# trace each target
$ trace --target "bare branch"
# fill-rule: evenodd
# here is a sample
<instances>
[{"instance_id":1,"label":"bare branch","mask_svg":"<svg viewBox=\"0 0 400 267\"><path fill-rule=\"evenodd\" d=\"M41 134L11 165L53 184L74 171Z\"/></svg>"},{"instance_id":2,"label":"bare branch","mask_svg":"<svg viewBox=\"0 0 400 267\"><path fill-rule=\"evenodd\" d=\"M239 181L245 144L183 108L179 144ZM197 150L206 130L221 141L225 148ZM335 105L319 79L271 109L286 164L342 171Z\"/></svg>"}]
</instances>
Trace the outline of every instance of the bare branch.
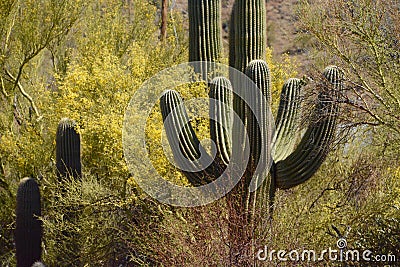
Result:
<instances>
[{"instance_id":1,"label":"bare branch","mask_svg":"<svg viewBox=\"0 0 400 267\"><path fill-rule=\"evenodd\" d=\"M2 90L3 95L8 98L9 96L6 91L5 88L3 77L0 77Z\"/></svg>"},{"instance_id":2,"label":"bare branch","mask_svg":"<svg viewBox=\"0 0 400 267\"><path fill-rule=\"evenodd\" d=\"M7 75L12 79L14 80L21 94L30 102L31 106L38 118L37 117L37 121L40 121L42 118L36 105L33 99L24 89L22 85L19 80L18 80L7 70L5 70ZM19 75L20 76L21 76L20 72Z\"/></svg>"}]
</instances>

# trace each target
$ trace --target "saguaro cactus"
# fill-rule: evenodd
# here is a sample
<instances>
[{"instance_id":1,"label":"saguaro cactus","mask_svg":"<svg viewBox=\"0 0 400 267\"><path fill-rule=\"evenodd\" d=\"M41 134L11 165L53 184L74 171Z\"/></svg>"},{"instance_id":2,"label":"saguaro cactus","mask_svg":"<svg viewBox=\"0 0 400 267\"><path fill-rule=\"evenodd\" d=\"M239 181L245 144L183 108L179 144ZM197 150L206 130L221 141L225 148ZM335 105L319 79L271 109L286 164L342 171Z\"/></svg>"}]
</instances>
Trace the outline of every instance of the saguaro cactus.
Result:
<instances>
[{"instance_id":1,"label":"saguaro cactus","mask_svg":"<svg viewBox=\"0 0 400 267\"><path fill-rule=\"evenodd\" d=\"M42 237L42 221L37 217L41 216L41 210L40 193L38 185L33 178L25 178L20 181L17 193L16 222L16 228L15 237L16 245L17 267L29 267L37 261L40 261L42 249L41 245Z\"/></svg>"},{"instance_id":2,"label":"saguaro cactus","mask_svg":"<svg viewBox=\"0 0 400 267\"><path fill-rule=\"evenodd\" d=\"M302 85L301 81L297 79L291 79L285 83L281 98L277 131L272 145L271 121L268 112L269 102L259 103L254 98L252 105L260 105L255 111L251 112L246 105L238 105L235 109L240 118L247 121L247 129L250 141L250 162L245 173L234 190L234 194L227 198L232 202L237 218L241 218L243 225L235 225L231 232L235 234L236 238L240 237L239 243L233 246L237 248L242 247L243 243L248 243L246 237L241 236L245 225L251 222L256 212L263 212L273 200L275 188L288 189L306 181L316 172L324 160L334 137L338 107L334 94L330 95L329 85L321 90L319 94L313 116L316 120L311 122L301 141L293 152L293 148L296 138L288 144L284 141L295 136L296 127L300 105L298 95ZM212 140L216 143L217 156L214 162L208 160L203 162L212 162L208 165L197 161L195 170L202 169L202 171L185 172L190 182L196 186L210 182L220 175L229 162L231 149L230 142L244 142L243 138L233 138L234 133L227 131L232 128L223 126L229 122L229 114L223 114L231 104L229 98L225 97L217 82L226 78L215 78L211 84L210 95L218 99L210 109L210 127ZM161 99L161 106L163 118L174 117L164 122L168 138L177 162L184 161L187 165L192 160L207 157L189 122L183 103L176 91L166 91ZM265 95L269 94L268 74L266 63L262 61L250 62L246 72L255 82ZM324 76L335 89L340 89L342 77L341 71L337 67L331 66L324 71ZM268 160L272 152L272 147L275 152L272 156L273 161L271 179L265 179L270 166ZM250 193L249 186L254 178L258 189ZM243 102L234 95L234 102ZM226 119L213 119L213 116L219 116Z\"/></svg>"},{"instance_id":3,"label":"saguaro cactus","mask_svg":"<svg viewBox=\"0 0 400 267\"><path fill-rule=\"evenodd\" d=\"M230 228L230 252L231 264L237 266L249 265L254 259L254 233L264 228L254 221L255 214L268 214L268 208L272 205L276 188L287 189L302 183L309 179L318 169L326 157L334 137L338 110L337 91L342 89L343 73L338 67L330 66L323 71L325 82L319 85L317 103L313 112L313 118L299 144L295 147L301 107L300 91L305 82L297 78L289 79L283 86L277 119L276 133L272 132L273 121L270 114L271 94L269 68L265 62L266 36L266 9L264 0L237 0L234 5L231 18L230 54L229 56L230 66L246 74L252 83L238 83L239 76L231 72L230 77L232 84L224 77L215 78L210 84L210 125L211 137L216 145L216 156L213 161L202 147L189 121L183 102L178 93L172 90L166 91L161 98L160 102L165 129L176 161L184 167L191 167L192 171L184 171L189 181L195 186L208 183L218 177L227 167L233 155L232 148L234 142L238 142L240 147L246 150L247 146L250 154L246 170L236 186L226 199L230 217L232 221ZM219 37L203 38L201 27L190 27L191 47L206 46ZM210 1L189 1L192 5L196 2L196 9L191 9L189 15L194 16L191 21L196 21L204 15L204 10L208 10ZM190 60L213 60L213 57L203 57L192 52ZM244 128L235 128L236 123L242 123L247 131L249 142L246 141ZM237 115L232 123L232 108ZM253 90L251 84L255 84L260 91ZM239 95L246 95L246 102Z\"/></svg>"},{"instance_id":4,"label":"saguaro cactus","mask_svg":"<svg viewBox=\"0 0 400 267\"><path fill-rule=\"evenodd\" d=\"M80 136L76 129L76 124L74 121L67 118L63 118L59 123L56 135L56 167L58 171L59 180L66 177L81 178L81 159Z\"/></svg>"}]
</instances>

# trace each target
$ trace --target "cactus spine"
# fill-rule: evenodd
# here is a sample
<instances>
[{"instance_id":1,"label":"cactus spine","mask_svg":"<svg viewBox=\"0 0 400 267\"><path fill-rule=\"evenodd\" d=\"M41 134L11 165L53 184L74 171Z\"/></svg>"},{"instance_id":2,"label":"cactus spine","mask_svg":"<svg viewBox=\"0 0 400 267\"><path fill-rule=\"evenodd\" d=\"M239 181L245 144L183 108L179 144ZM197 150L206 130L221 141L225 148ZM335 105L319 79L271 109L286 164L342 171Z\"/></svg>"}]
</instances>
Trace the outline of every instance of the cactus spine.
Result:
<instances>
[{"instance_id":1,"label":"cactus spine","mask_svg":"<svg viewBox=\"0 0 400 267\"><path fill-rule=\"evenodd\" d=\"M25 178L20 181L17 193L16 222L16 226L15 239L16 245L17 267L29 267L37 261L40 261L42 249L41 245L42 235L42 223L38 217L41 216L41 210L40 193L38 185L33 178Z\"/></svg>"},{"instance_id":2,"label":"cactus spine","mask_svg":"<svg viewBox=\"0 0 400 267\"><path fill-rule=\"evenodd\" d=\"M60 180L69 177L77 179L81 177L81 157L80 136L76 129L76 124L74 121L67 118L62 118L58 125L56 136L56 167L58 171L58 176Z\"/></svg>"}]
</instances>

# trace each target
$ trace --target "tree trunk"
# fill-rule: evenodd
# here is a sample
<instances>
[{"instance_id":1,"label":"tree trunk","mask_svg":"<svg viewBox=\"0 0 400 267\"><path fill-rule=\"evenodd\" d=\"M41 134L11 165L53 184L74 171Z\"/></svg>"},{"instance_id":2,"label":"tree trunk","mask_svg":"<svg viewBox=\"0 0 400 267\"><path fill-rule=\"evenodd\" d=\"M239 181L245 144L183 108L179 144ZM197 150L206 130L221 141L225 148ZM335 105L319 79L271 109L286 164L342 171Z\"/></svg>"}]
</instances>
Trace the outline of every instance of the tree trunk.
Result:
<instances>
[{"instance_id":1,"label":"tree trunk","mask_svg":"<svg viewBox=\"0 0 400 267\"><path fill-rule=\"evenodd\" d=\"M161 15L161 31L160 40L162 40L162 41L166 39L167 32L167 28L168 10L168 0L162 0Z\"/></svg>"}]
</instances>

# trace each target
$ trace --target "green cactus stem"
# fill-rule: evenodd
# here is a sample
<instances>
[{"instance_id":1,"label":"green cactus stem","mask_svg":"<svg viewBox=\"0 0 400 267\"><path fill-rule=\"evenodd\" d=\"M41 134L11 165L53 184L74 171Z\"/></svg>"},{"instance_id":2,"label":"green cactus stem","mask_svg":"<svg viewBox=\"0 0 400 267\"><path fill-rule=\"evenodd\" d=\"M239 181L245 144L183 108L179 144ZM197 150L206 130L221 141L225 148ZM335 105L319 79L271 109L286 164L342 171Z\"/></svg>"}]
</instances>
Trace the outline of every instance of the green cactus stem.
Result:
<instances>
[{"instance_id":1,"label":"green cactus stem","mask_svg":"<svg viewBox=\"0 0 400 267\"><path fill-rule=\"evenodd\" d=\"M270 181L267 177L271 161L270 157L271 151L272 130L271 109L270 111L271 97L271 80L269 67L265 61L261 60L252 60L245 69L245 73L256 87L249 84L246 89L250 100L246 107L247 132L250 138L250 161L247 173L244 179L244 188L242 189L244 198L244 210L249 216L249 218L254 218L256 210L261 208L267 205L268 201ZM248 189L252 187L260 189L253 192Z\"/></svg>"},{"instance_id":2,"label":"green cactus stem","mask_svg":"<svg viewBox=\"0 0 400 267\"><path fill-rule=\"evenodd\" d=\"M336 122L338 113L338 102L336 99L337 91L342 89L343 85L343 73L337 66L328 66L322 73L330 85L324 85L318 96L318 102L315 108L314 113L315 120L311 123L298 146L286 159L276 162L276 183L279 188L286 189L293 187L302 183L309 179L318 169L326 158L330 146L334 138L336 126Z\"/></svg>"},{"instance_id":3,"label":"green cactus stem","mask_svg":"<svg viewBox=\"0 0 400 267\"><path fill-rule=\"evenodd\" d=\"M208 154L198 139L192 127L181 97L175 90L167 90L162 94L160 101L161 110L165 128L169 142L171 148L176 162L183 171L191 183L196 186L206 184L210 182L216 178L220 172L218 166Z\"/></svg>"},{"instance_id":4,"label":"green cactus stem","mask_svg":"<svg viewBox=\"0 0 400 267\"><path fill-rule=\"evenodd\" d=\"M270 143L268 139L271 135L271 122L269 117L271 100L271 92L270 88L271 84L270 71L265 61L261 60L252 60L246 68L245 73L257 87L261 92L261 95L256 93L254 90L249 90L250 100L249 106L253 107L253 111L247 108L247 118L248 122L247 126L247 130L250 136L250 153L253 158L252 160L255 167L261 159L260 158L262 154L265 161L265 155L270 153L265 149L269 149L269 145L262 145Z\"/></svg>"},{"instance_id":5,"label":"green cactus stem","mask_svg":"<svg viewBox=\"0 0 400 267\"><path fill-rule=\"evenodd\" d=\"M210 119L210 130L211 138L214 142L216 146L216 157L226 166L229 164L232 146L232 138L233 114L232 106L233 100L232 86L229 80L223 77L216 77L211 81L209 94L210 100L210 107L209 111Z\"/></svg>"},{"instance_id":6,"label":"green cactus stem","mask_svg":"<svg viewBox=\"0 0 400 267\"><path fill-rule=\"evenodd\" d=\"M189 18L189 61L215 61L219 60L222 54L221 24L221 4L220 0L188 0Z\"/></svg>"},{"instance_id":7,"label":"green cactus stem","mask_svg":"<svg viewBox=\"0 0 400 267\"><path fill-rule=\"evenodd\" d=\"M64 118L59 121L56 136L56 165L59 182L68 182L64 179L78 180L82 178L81 165L81 145L80 136L77 130L75 121L68 118ZM60 238L64 240L69 240L66 244L66 250L62 256L58 255L57 260L61 265L79 266L80 265L78 254L80 249L76 242L72 242L79 237L79 233L68 231L62 231ZM64 220L72 223L78 218L78 214L81 207L75 205L71 205L65 208ZM61 183L61 188L64 193L67 189L68 183Z\"/></svg>"},{"instance_id":8,"label":"green cactus stem","mask_svg":"<svg viewBox=\"0 0 400 267\"><path fill-rule=\"evenodd\" d=\"M189 22L189 61L218 62L222 55L221 16L221 0L188 0ZM202 73L206 74L212 70L210 64L204 63L201 70L196 71L203 71Z\"/></svg>"},{"instance_id":9,"label":"green cactus stem","mask_svg":"<svg viewBox=\"0 0 400 267\"><path fill-rule=\"evenodd\" d=\"M17 193L16 218L16 222L15 239L16 247L17 267L29 267L36 262L40 261L42 249L41 245L43 229L42 228L42 223L39 218L41 215L41 208L40 193L38 185L33 178L25 178L20 181Z\"/></svg>"},{"instance_id":10,"label":"green cactus stem","mask_svg":"<svg viewBox=\"0 0 400 267\"><path fill-rule=\"evenodd\" d=\"M266 11L265 0L236 0L233 7L230 25L230 48L229 65L243 72L249 63L253 60L265 60L266 54Z\"/></svg>"},{"instance_id":11,"label":"green cactus stem","mask_svg":"<svg viewBox=\"0 0 400 267\"><path fill-rule=\"evenodd\" d=\"M76 124L74 121L67 118L63 118L59 123L57 130L56 137L56 167L58 171L58 176L60 180L69 177L73 178L78 179L82 176L81 169L81 153L80 136L76 129Z\"/></svg>"},{"instance_id":12,"label":"green cactus stem","mask_svg":"<svg viewBox=\"0 0 400 267\"><path fill-rule=\"evenodd\" d=\"M302 80L296 78L292 78L284 83L281 93L280 102L276 122L276 130L273 142L273 148L272 155L275 162L283 160L292 153L295 147L298 134L301 109L301 94Z\"/></svg>"}]
</instances>

